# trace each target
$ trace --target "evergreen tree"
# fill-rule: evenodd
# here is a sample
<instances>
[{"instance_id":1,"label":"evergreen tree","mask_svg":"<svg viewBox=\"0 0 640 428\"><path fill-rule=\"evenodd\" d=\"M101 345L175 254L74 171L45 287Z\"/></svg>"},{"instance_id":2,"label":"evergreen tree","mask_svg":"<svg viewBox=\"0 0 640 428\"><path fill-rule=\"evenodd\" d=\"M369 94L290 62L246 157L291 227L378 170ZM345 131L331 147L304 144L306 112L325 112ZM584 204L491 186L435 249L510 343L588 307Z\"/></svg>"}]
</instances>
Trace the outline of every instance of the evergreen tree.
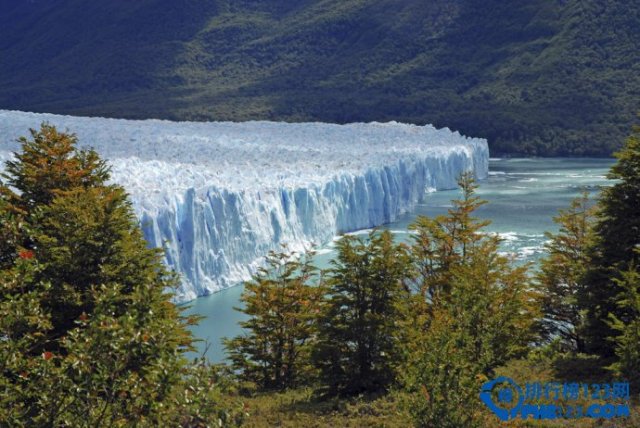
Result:
<instances>
[{"instance_id":1,"label":"evergreen tree","mask_svg":"<svg viewBox=\"0 0 640 428\"><path fill-rule=\"evenodd\" d=\"M547 254L540 262L540 270L537 276L537 283L541 293L543 318L540 324L543 336L548 340L559 338L564 345L573 351L584 352L584 342L581 334L584 321L584 315L579 306L577 300L580 290L583 286L585 274L590 262L588 251L590 240L590 233L593 222L593 208L589 207L588 193L584 193L581 197L574 199L567 210L561 210L559 215L553 219L560 227L557 234L545 233L548 242L545 246Z\"/></svg>"},{"instance_id":2,"label":"evergreen tree","mask_svg":"<svg viewBox=\"0 0 640 428\"><path fill-rule=\"evenodd\" d=\"M321 284L317 284L316 269L310 263L310 254L305 255L303 261L297 260L294 253L272 251L267 258L266 267L260 269L252 281L246 283L241 299L245 306L238 310L250 316L249 320L241 323L246 333L224 342L235 369L242 379L254 382L262 389L283 389L293 387L310 379L310 364L309 360L310 342L314 333L314 321L322 301L324 290Z\"/></svg>"},{"instance_id":3,"label":"evergreen tree","mask_svg":"<svg viewBox=\"0 0 640 428\"><path fill-rule=\"evenodd\" d=\"M402 331L400 327L409 293L402 281L410 274L410 262L404 245L394 243L392 234L388 231L371 233L366 241L354 236L343 236L336 246L338 254L327 274L328 296L325 310L319 320L318 343L314 350L314 360L322 374L321 378L329 394L342 394L347 395L386 390L395 380L401 356Z\"/></svg>"},{"instance_id":4,"label":"evergreen tree","mask_svg":"<svg viewBox=\"0 0 640 428\"><path fill-rule=\"evenodd\" d=\"M75 136L57 132L52 126L44 125L39 131L31 130L32 139L21 139L22 149L7 166L4 176L8 185L0 186L0 236L9 238L0 245L0 418L8 426L156 426L161 423L179 424L197 422L199 413L185 398L188 388L183 379L192 372L182 354L191 348L192 339L186 325L196 320L184 318L167 293L175 284L175 277L163 268L158 250L148 249L125 193L119 186L106 184L109 177L108 166L92 151L77 150ZM199 388L195 402L200 404L210 396L211 389ZM212 411L220 410L216 404L208 401Z\"/></svg>"},{"instance_id":5,"label":"evergreen tree","mask_svg":"<svg viewBox=\"0 0 640 428\"><path fill-rule=\"evenodd\" d=\"M527 266L514 266L512 260L499 253L500 238L482 231L487 222L476 219L472 212L484 203L475 196L476 185L470 175L463 175L459 181L463 196L446 215L431 219L421 218L412 227L417 233L412 255L423 274L420 283L425 293L419 295L423 302L414 306L416 310L408 324L407 361L404 367L403 385L410 394L406 404L417 426L435 426L450 427L479 425L476 417L478 388L481 380L492 374L493 370L510 359L523 354L533 337L533 325L538 315L535 292L527 275Z\"/></svg>"},{"instance_id":6,"label":"evergreen tree","mask_svg":"<svg viewBox=\"0 0 640 428\"><path fill-rule=\"evenodd\" d=\"M596 353L604 357L614 357L614 345L607 338L618 334L608 323L609 313L624 321L626 309L618 306L619 295L622 291L618 281L622 272L628 272L630 265L640 265L640 257L635 250L640 245L640 128L636 127L621 151L616 154L617 162L611 169L607 177L612 180L616 180L612 186L603 189L599 200L596 223L594 227L594 240L590 253L591 262L585 278L585 286L579 293L580 306L586 311L585 343L588 351Z\"/></svg>"}]
</instances>

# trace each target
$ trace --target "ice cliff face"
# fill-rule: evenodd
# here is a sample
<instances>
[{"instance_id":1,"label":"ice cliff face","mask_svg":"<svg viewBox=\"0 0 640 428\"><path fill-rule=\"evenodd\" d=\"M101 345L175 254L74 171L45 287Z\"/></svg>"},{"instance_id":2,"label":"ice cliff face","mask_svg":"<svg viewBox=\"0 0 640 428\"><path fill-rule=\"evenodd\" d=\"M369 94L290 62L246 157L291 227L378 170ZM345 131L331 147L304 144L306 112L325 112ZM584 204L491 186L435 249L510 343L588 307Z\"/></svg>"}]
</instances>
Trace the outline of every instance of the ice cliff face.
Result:
<instances>
[{"instance_id":1,"label":"ice cliff face","mask_svg":"<svg viewBox=\"0 0 640 428\"><path fill-rule=\"evenodd\" d=\"M286 242L293 249L301 250L313 243L323 245L339 233L388 223L421 201L429 190L454 188L460 172L472 170L479 179L488 174L488 148L485 140L468 138L447 129L391 123L337 125L313 123L295 124L264 122L230 123L177 123L157 120L137 121L73 117L5 111L0 110L0 162L20 147L14 140L45 122L76 133L81 144L94 147L112 166L112 179L128 190L146 238L152 246L165 248L167 264L181 274L182 280L176 299L184 301L213 292L248 278L268 251Z\"/></svg>"}]
</instances>

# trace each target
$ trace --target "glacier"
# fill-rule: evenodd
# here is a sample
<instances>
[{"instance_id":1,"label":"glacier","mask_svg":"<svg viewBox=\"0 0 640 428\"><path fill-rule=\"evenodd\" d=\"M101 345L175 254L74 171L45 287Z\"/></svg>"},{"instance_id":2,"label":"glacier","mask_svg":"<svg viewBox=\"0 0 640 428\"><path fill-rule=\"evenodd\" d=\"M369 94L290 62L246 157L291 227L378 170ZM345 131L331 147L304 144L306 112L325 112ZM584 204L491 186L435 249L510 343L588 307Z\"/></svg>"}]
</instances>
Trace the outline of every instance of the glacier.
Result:
<instances>
[{"instance_id":1,"label":"glacier","mask_svg":"<svg viewBox=\"0 0 640 428\"><path fill-rule=\"evenodd\" d=\"M343 125L315 123L242 122L174 122L158 120L132 120L78 117L0 110L0 163L9 158L20 147L16 140L44 122L77 134L81 146L91 146L112 165L112 180L127 189L148 245L165 248L166 264L180 275L181 283L174 298L181 303L214 292L249 278L261 264L266 253L286 243L294 252L328 243L338 234L381 225L392 221L421 202L430 191L455 188L457 177L464 171L472 171L478 180L488 176L489 149L486 140L466 137L448 129L395 123L358 123Z\"/></svg>"}]
</instances>

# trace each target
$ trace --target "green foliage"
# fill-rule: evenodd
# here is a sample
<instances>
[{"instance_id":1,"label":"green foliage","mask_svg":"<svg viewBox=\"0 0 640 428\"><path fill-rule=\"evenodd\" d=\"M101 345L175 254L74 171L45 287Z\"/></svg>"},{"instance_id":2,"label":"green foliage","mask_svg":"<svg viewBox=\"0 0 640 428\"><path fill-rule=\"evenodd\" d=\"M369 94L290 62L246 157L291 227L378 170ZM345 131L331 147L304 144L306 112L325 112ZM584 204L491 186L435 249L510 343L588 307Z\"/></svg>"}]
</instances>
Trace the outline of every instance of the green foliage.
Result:
<instances>
[{"instance_id":1,"label":"green foliage","mask_svg":"<svg viewBox=\"0 0 640 428\"><path fill-rule=\"evenodd\" d=\"M617 361L610 368L616 376L629 381L637 393L640 389L640 272L632 265L629 270L622 273L621 278L616 280L621 290L618 296L617 304L624 314L619 317L614 314L610 314L609 326L617 333L614 342Z\"/></svg>"},{"instance_id":2,"label":"green foliage","mask_svg":"<svg viewBox=\"0 0 640 428\"><path fill-rule=\"evenodd\" d=\"M512 358L524 354L533 337L532 327L538 315L535 296L527 274L527 267L515 267L510 259L498 253L499 237L483 233L482 228L488 224L473 217L474 210L484 203L474 195L475 185L472 177L465 173L459 182L464 195L446 215L433 219L420 218L411 226L416 232L412 254L422 273L419 296L425 301L414 306L413 319L408 323L409 339L406 346L407 360L404 369L403 385L411 394L405 404L417 426L441 426L445 427L478 426L478 389L481 381L491 375L496 368Z\"/></svg>"},{"instance_id":3,"label":"green foliage","mask_svg":"<svg viewBox=\"0 0 640 428\"><path fill-rule=\"evenodd\" d=\"M586 275L585 286L579 295L579 302L586 312L585 338L588 351L607 357L614 357L613 343L604 339L617 334L607 322L610 313L620 319L625 320L625 310L616 303L622 290L618 282L621 277L621 273L629 270L631 265L640 265L640 256L636 250L640 245L640 169L640 128L635 127L633 133L626 141L624 148L616 154L618 161L611 169L608 178L615 181L613 185L602 190L598 206L597 219L594 229L594 240L590 253L591 262Z\"/></svg>"},{"instance_id":4,"label":"green foliage","mask_svg":"<svg viewBox=\"0 0 640 428\"><path fill-rule=\"evenodd\" d=\"M270 252L267 258L266 267L260 269L253 281L245 283L245 288L241 297L244 307L238 310L250 316L250 319L241 323L246 333L224 342L234 370L239 371L239 377L244 380L254 382L262 389L286 389L309 381L311 374L309 363L310 343L314 333L314 322L321 305L324 291L322 284L317 284L316 270L310 263L311 254L307 254L302 262L296 258L296 254L288 252Z\"/></svg>"},{"instance_id":5,"label":"green foliage","mask_svg":"<svg viewBox=\"0 0 640 428\"><path fill-rule=\"evenodd\" d=\"M636 94L640 85L638 58L640 5L609 0L524 1L400 0L335 0L292 2L288 0L199 1L141 0L125 4L113 2L82 3L77 0L59 0L55 2L22 2L0 0L0 48L7 60L0 62L0 104L5 108L96 116L193 120L238 120L257 119L340 122L396 120L413 123L431 123L489 139L493 153L519 153L533 155L609 155L617 148L638 107Z\"/></svg>"},{"instance_id":6,"label":"green foliage","mask_svg":"<svg viewBox=\"0 0 640 428\"><path fill-rule=\"evenodd\" d=\"M182 354L191 348L192 338L186 326L196 320L183 317L166 291L175 284L175 278L162 266L158 252L147 248L125 193L119 186L105 184L109 170L94 152L77 150L74 136L60 133L44 124L40 131L32 131L32 140L22 139L22 151L7 166L5 177L12 188L2 185L0 204L0 235L11 238L1 246L0 296L0 420L11 426L155 426L173 420L175 426L195 420L205 405L211 407L204 414L216 413L215 420L227 414L213 399L213 388L187 384L195 368L188 365Z\"/></svg>"},{"instance_id":7,"label":"green foliage","mask_svg":"<svg viewBox=\"0 0 640 428\"><path fill-rule=\"evenodd\" d=\"M431 218L420 216L408 228L414 232L412 250L413 259L417 266L419 275L418 289L420 294L427 300L433 302L437 301L441 295L449 294L453 267L467 263L472 255L475 248L482 243L485 238L479 231L490 223L489 221L480 221L473 216L474 211L487 202L473 195L477 187L470 173L464 173L458 183L462 187L463 194L461 199L452 201L453 208L449 209L447 214Z\"/></svg>"},{"instance_id":8,"label":"green foliage","mask_svg":"<svg viewBox=\"0 0 640 428\"><path fill-rule=\"evenodd\" d=\"M227 371L226 367L212 365L203 358L188 365L180 372L181 382L174 389L171 402L163 406L158 406L155 419L159 422L160 426L181 427L207 427L211 426L226 427L243 426L250 418L246 404L237 394L235 380Z\"/></svg>"},{"instance_id":9,"label":"green foliage","mask_svg":"<svg viewBox=\"0 0 640 428\"><path fill-rule=\"evenodd\" d=\"M435 310L430 320L427 332L423 332L409 345L410 357L403 373L404 388L409 394L404 398L403 406L411 416L415 427L440 427L447 428L479 426L475 413L479 408L478 392L481 384L476 367L461 351L467 339L465 332L455 326L455 321L447 311Z\"/></svg>"},{"instance_id":10,"label":"green foliage","mask_svg":"<svg viewBox=\"0 0 640 428\"><path fill-rule=\"evenodd\" d=\"M578 303L578 296L584 281L584 277L590 262L589 253L590 235L594 219L593 208L589 207L589 200L586 192L581 197L574 199L568 209L561 210L558 216L554 218L554 222L559 225L559 232L554 234L546 232L545 236L549 240L545 247L547 254L540 262L540 270L536 276L537 284L541 293L543 317L540 324L542 334L546 340L553 340L558 338L566 348L579 352L584 352L584 342L581 335L584 321L584 314Z\"/></svg>"},{"instance_id":11,"label":"green foliage","mask_svg":"<svg viewBox=\"0 0 640 428\"><path fill-rule=\"evenodd\" d=\"M379 232L373 231L366 241L354 236L344 236L336 243L337 256L327 274L327 300L324 311L318 321L318 342L314 349L314 360L321 373L321 381L329 395L341 394L346 395L383 391L394 382L401 355L402 332L400 327L405 315L405 307L410 293L402 282L410 272L410 262L405 246L401 244L394 244L392 234L388 231Z\"/></svg>"},{"instance_id":12,"label":"green foliage","mask_svg":"<svg viewBox=\"0 0 640 428\"><path fill-rule=\"evenodd\" d=\"M7 184L21 191L20 197L15 200L18 207L27 210L32 209L37 206L50 204L57 192L79 188L84 189L103 186L109 177L108 169L104 161L100 160L96 152L92 150L81 150L76 148L77 140L74 134L59 133L55 127L44 123L40 130L31 129L31 139L22 137L18 140L21 144L22 151L16 154L16 160L6 161L6 173L2 175L7 178Z\"/></svg>"},{"instance_id":13,"label":"green foliage","mask_svg":"<svg viewBox=\"0 0 640 428\"><path fill-rule=\"evenodd\" d=\"M2 184L2 178L0 175L0 269L6 268L12 265L14 261L14 257L17 250L18 246L22 244L22 235L21 230L24 226L21 220L22 216L21 212L12 207L8 200L11 198L12 193L7 187Z\"/></svg>"},{"instance_id":14,"label":"green foliage","mask_svg":"<svg viewBox=\"0 0 640 428\"><path fill-rule=\"evenodd\" d=\"M453 268L452 291L442 302L442 307L455 321L454 326L464 334L464 340L460 345L468 348L460 352L468 352L467 359L473 362L481 374L490 375L496 367L503 364L508 360L526 353L527 347L533 338L532 326L539 313L536 303L533 299L536 295L532 289L526 266L514 267L510 259L498 254L498 238L488 238L486 242L473 253L469 262Z\"/></svg>"}]
</instances>

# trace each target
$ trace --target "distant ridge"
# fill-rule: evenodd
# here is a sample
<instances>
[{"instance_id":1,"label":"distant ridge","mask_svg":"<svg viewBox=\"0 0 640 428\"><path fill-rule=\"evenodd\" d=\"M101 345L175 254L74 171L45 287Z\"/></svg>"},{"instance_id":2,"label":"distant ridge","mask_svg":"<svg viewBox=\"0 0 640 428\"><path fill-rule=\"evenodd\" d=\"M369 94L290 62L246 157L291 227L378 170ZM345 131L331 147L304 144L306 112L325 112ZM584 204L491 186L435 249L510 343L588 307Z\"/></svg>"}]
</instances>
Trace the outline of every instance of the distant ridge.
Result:
<instances>
[{"instance_id":1,"label":"distant ridge","mask_svg":"<svg viewBox=\"0 0 640 428\"><path fill-rule=\"evenodd\" d=\"M0 0L0 108L92 116L186 120L245 120L252 119L337 122L398 121L451 127L465 134L486 137L494 154L607 156L620 145L640 107L640 3L593 0L484 0L259 0L113 0L98 2L75 0Z\"/></svg>"}]
</instances>

